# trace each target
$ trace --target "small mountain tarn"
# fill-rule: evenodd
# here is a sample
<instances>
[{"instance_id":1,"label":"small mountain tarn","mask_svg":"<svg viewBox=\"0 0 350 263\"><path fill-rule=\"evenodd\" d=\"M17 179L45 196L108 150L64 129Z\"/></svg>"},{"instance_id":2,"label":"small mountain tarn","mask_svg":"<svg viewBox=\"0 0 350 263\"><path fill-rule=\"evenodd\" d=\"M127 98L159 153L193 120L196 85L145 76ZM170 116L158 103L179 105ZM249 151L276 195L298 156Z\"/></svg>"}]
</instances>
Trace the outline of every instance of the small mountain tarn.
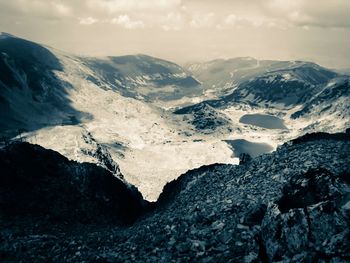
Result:
<instances>
[{"instance_id":1,"label":"small mountain tarn","mask_svg":"<svg viewBox=\"0 0 350 263\"><path fill-rule=\"evenodd\" d=\"M239 121L240 122L244 124L248 124L268 129L288 129L285 125L283 120L275 116L263 114L246 114L241 117Z\"/></svg>"},{"instance_id":2,"label":"small mountain tarn","mask_svg":"<svg viewBox=\"0 0 350 263\"><path fill-rule=\"evenodd\" d=\"M234 153L234 157L238 157L242 154L248 154L253 157L256 157L265 153L267 153L271 152L274 148L268 144L266 143L251 142L244 139L237 139L235 140L225 140L225 141L232 149Z\"/></svg>"}]
</instances>

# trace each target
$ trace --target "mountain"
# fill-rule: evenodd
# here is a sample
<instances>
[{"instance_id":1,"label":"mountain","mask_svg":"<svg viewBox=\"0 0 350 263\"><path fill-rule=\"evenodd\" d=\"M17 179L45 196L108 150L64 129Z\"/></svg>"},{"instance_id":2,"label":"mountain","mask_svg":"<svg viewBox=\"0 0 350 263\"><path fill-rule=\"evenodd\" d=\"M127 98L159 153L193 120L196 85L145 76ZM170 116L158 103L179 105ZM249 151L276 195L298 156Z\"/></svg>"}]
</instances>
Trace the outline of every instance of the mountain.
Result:
<instances>
[{"instance_id":1,"label":"mountain","mask_svg":"<svg viewBox=\"0 0 350 263\"><path fill-rule=\"evenodd\" d=\"M179 99L185 96L192 96L202 91L201 90L199 82L189 75L179 66L174 63L145 55L130 55L118 57L108 57L104 59L95 59L97 58L84 59L84 64L90 68L96 75L100 76L100 80L91 76L90 80L97 84L107 85L106 88L111 88L120 92L125 96L142 99L147 101L162 100L172 100Z\"/></svg>"},{"instance_id":2,"label":"mountain","mask_svg":"<svg viewBox=\"0 0 350 263\"><path fill-rule=\"evenodd\" d=\"M53 221L70 223L77 222L110 221L129 224L145 211L147 203L135 187L128 185L108 171L92 164L71 161L54 151L45 149L39 146L26 143L14 143L0 150L0 164L1 168L0 183L0 212L3 217L19 216L25 219L45 218Z\"/></svg>"},{"instance_id":3,"label":"mountain","mask_svg":"<svg viewBox=\"0 0 350 263\"><path fill-rule=\"evenodd\" d=\"M6 34L2 34L0 41L0 69L2 73L0 79L0 105L2 122L1 127L2 131L8 130L11 135L15 133L13 129L31 130L55 124L77 124L80 120L91 118L89 114L75 110L71 105L71 98L69 98L68 91L76 88L69 78L63 79L62 75L73 74L68 72L64 60L70 59L70 63L82 68L84 73L81 77L103 89L119 91L123 96L131 97L149 101L158 100L171 100L193 95L201 91L198 82L184 71L180 66L170 62L144 55L101 58L84 58L69 55L35 43Z\"/></svg>"},{"instance_id":4,"label":"mountain","mask_svg":"<svg viewBox=\"0 0 350 263\"><path fill-rule=\"evenodd\" d=\"M349 202L350 140L349 133L330 134L317 133L304 136L280 146L275 152L257 157L240 165L222 165L216 164L189 171L172 182L166 185L158 201L149 209L143 211L138 194L128 205L126 211L138 211L137 221L129 227L121 226L117 220L104 221L109 212L119 216L122 209L110 209L121 204L127 205L130 192L123 187L125 196L118 186L120 182L105 170L92 165L70 162L58 154L29 144L15 144L0 150L2 165L7 173L1 175L1 209L8 207L15 202L16 206L12 206L12 213L0 218L0 255L2 262L14 262L24 259L31 262L147 262L169 261L184 262L192 261L201 262L346 262L350 257L349 236ZM22 217L23 211L34 211L37 207L49 213L47 218L44 214L30 213ZM58 212L64 220L58 220L51 215ZM92 217L85 223L85 215ZM32 170L31 160L37 169Z\"/></svg>"},{"instance_id":5,"label":"mountain","mask_svg":"<svg viewBox=\"0 0 350 263\"><path fill-rule=\"evenodd\" d=\"M58 78L55 72L63 72L63 68L62 64L59 60L51 51L44 47L29 41L23 40L7 34L2 34L0 40L0 114L1 120L0 124L1 134L9 136L16 134L18 130L32 130L52 124L73 124L79 122L81 119L90 117L88 115L78 111L71 107L67 91L72 88L71 84Z\"/></svg>"},{"instance_id":6,"label":"mountain","mask_svg":"<svg viewBox=\"0 0 350 263\"><path fill-rule=\"evenodd\" d=\"M203 104L198 104L190 108L189 107L190 111L185 110L188 108L180 109L174 112L176 114L187 114L191 113L193 118L187 121L193 125L196 131L200 132L204 132L211 133L221 126L229 126L231 123L230 119L226 116L224 114L220 113L208 104L202 103Z\"/></svg>"},{"instance_id":7,"label":"mountain","mask_svg":"<svg viewBox=\"0 0 350 263\"><path fill-rule=\"evenodd\" d=\"M263 61L250 58L239 58L192 65L185 69L173 63L144 55L97 58L76 56L6 34L0 34L0 262L11 262L199 262L347 262L350 257L349 207L350 145L349 129L342 133L349 125L349 78L310 62L292 61Z\"/></svg>"},{"instance_id":8,"label":"mountain","mask_svg":"<svg viewBox=\"0 0 350 263\"><path fill-rule=\"evenodd\" d=\"M202 138L189 129L189 125L165 109L150 102L152 100L165 99L196 92L196 82L179 67L173 63L143 55L102 58L92 58L80 57L12 36L3 35L0 39L2 63L0 78L1 83L0 96L0 146L10 140L24 140L57 151L72 160L97 164L107 169L119 177L123 176L129 182L137 186L147 199L155 200L161 191L164 184L190 169L217 162L236 163L238 158L232 158L232 150L223 142L214 138ZM143 97L138 96L144 91L153 89L155 94ZM173 93L174 88L180 93ZM207 151L206 155L198 154Z\"/></svg>"},{"instance_id":9,"label":"mountain","mask_svg":"<svg viewBox=\"0 0 350 263\"><path fill-rule=\"evenodd\" d=\"M332 79L339 75L332 71L310 62L306 62L298 61L294 62L274 61L261 61L250 58L237 58L235 59L214 61L213 63L208 62L208 66L203 66L198 70L194 65L190 66L194 74L200 81L202 74L211 80L204 83L213 83L214 91L218 88L217 94L221 94L222 86L221 82L224 81L226 94L224 94L217 100L209 103L213 105L226 105L232 103L245 103L253 105L272 106L275 104L282 104L286 106L292 106L303 103L308 99L319 91L319 86L327 83ZM217 76L211 76L216 72L226 75L218 79Z\"/></svg>"},{"instance_id":10,"label":"mountain","mask_svg":"<svg viewBox=\"0 0 350 263\"><path fill-rule=\"evenodd\" d=\"M218 59L206 62L198 63L190 63L185 65L188 71L192 73L203 85L205 90L214 94L223 94L231 90L236 85L253 77L264 73L270 69L275 69L287 67L293 63L291 62L285 61L277 61L259 60L249 57L236 57L238 58L224 59Z\"/></svg>"},{"instance_id":11,"label":"mountain","mask_svg":"<svg viewBox=\"0 0 350 263\"><path fill-rule=\"evenodd\" d=\"M207 62L187 64L185 67L202 83L204 89L207 93L211 93L213 97L222 96L232 92L232 91L241 84L251 81L255 78L259 78L257 85L266 85L273 81L277 82L280 81L288 82L285 80L297 80L315 85L324 82L337 75L333 72L321 67L313 63L300 61L285 61L259 60L249 57L237 57L239 58L223 59L219 59Z\"/></svg>"},{"instance_id":12,"label":"mountain","mask_svg":"<svg viewBox=\"0 0 350 263\"><path fill-rule=\"evenodd\" d=\"M331 71L312 63L299 63L295 66L268 72L261 75L241 84L230 94L222 98L225 103L238 102L243 102L254 105L262 104L264 106L269 107L280 104L286 107L290 106L294 106L302 104L308 100L313 96L320 91L320 86L327 84L332 79L338 75Z\"/></svg>"},{"instance_id":13,"label":"mountain","mask_svg":"<svg viewBox=\"0 0 350 263\"><path fill-rule=\"evenodd\" d=\"M12 140L22 140L54 150L72 160L97 164L138 187L146 199L155 201L162 190L163 185L189 170L214 163L237 164L241 149L248 149L253 156L271 151L285 142L306 133L315 131L338 132L349 126L349 116L347 98L348 90L346 85L337 92L330 91L344 78L330 70L309 62L262 61L249 58L239 58L227 60L217 60L202 66L192 66L193 73L173 63L144 55L134 55L118 57L92 58L77 56L3 33L0 38L1 71L0 80L0 147ZM222 77L224 82L235 82L228 93L220 88L212 89L215 99L207 100L209 86ZM236 70L236 75L227 74ZM325 109L330 102L331 108ZM190 103L191 107L182 107Z\"/></svg>"},{"instance_id":14,"label":"mountain","mask_svg":"<svg viewBox=\"0 0 350 263\"><path fill-rule=\"evenodd\" d=\"M291 118L298 118L313 115L319 116L322 115L335 115L334 117L335 119L340 118L344 119L350 116L350 77L341 77L333 80L323 87L321 91L317 94L309 101L303 105L302 109L292 114Z\"/></svg>"},{"instance_id":15,"label":"mountain","mask_svg":"<svg viewBox=\"0 0 350 263\"><path fill-rule=\"evenodd\" d=\"M230 118L235 118L231 112L240 113L239 122L253 114L261 119L265 115L281 118L293 130L298 129L298 135L308 132L317 131L339 131L345 129L349 124L348 96L349 92L348 77L310 62L285 62L259 61L254 59L242 58L237 59L213 61L206 66L198 67L192 66L193 74L211 74L212 70L226 74L225 81L228 77L227 72L237 66L238 75L231 74L230 79L233 84L226 90L226 94L195 104L175 109L174 114L185 114L187 119L192 119L191 115L195 117L195 122L202 122L198 117L193 115L193 110L204 104L214 108L217 114L226 114ZM211 81L219 81L213 75ZM200 75L196 76L200 81ZM243 110L247 114L241 114ZM262 128L266 125L258 126ZM255 63L255 69L252 68ZM222 85L218 82L218 86Z\"/></svg>"},{"instance_id":16,"label":"mountain","mask_svg":"<svg viewBox=\"0 0 350 263\"><path fill-rule=\"evenodd\" d=\"M219 59L201 63L190 63L185 65L185 68L190 72L201 82L203 87L207 94L212 94L212 96L223 95L228 91L230 91L234 86L248 77L247 74L252 75L258 74L265 71L265 68L261 65L259 61L253 58L246 57L246 58Z\"/></svg>"}]
</instances>

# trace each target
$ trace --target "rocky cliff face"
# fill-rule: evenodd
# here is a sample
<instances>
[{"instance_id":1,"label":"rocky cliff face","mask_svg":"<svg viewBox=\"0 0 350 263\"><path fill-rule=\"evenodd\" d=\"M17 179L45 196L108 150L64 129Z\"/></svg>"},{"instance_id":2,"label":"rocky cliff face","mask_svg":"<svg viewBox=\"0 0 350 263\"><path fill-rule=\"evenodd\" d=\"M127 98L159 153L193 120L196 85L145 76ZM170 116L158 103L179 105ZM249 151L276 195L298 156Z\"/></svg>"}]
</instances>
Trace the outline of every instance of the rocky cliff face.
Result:
<instances>
[{"instance_id":1,"label":"rocky cliff face","mask_svg":"<svg viewBox=\"0 0 350 263\"><path fill-rule=\"evenodd\" d=\"M190 172L166 187L160 201L167 204L158 215L157 221L162 221L172 229L167 236L168 244L174 243L170 250L178 256L205 262L211 261L220 262L269 262L273 261L298 262L318 261L332 259L336 262L342 262L349 258L349 246L344 244L349 237L349 197L348 186L350 175L349 159L346 155L350 152L349 136L327 137L322 134L306 137L283 146L273 153L259 157L239 166L226 166L218 165ZM170 217L170 211L177 216Z\"/></svg>"},{"instance_id":2,"label":"rocky cliff face","mask_svg":"<svg viewBox=\"0 0 350 263\"><path fill-rule=\"evenodd\" d=\"M74 162L53 151L45 149L39 146L26 143L14 143L0 150L0 165L1 169L0 182L0 214L6 218L16 216L27 218L46 218L55 222L79 222L110 221L122 223L130 223L143 213L146 206L146 203L136 188L127 185L121 180L105 169L92 164Z\"/></svg>"},{"instance_id":3,"label":"rocky cliff face","mask_svg":"<svg viewBox=\"0 0 350 263\"><path fill-rule=\"evenodd\" d=\"M240 165L212 165L188 172L167 185L152 211L144 215L132 226L126 228L112 222L102 223L98 220L82 225L73 224L56 226L49 230L23 220L6 221L2 217L0 237L0 257L3 262L14 262L24 259L31 262L185 262L193 261L198 262L347 262L350 258L350 231L349 227L350 217L350 164L349 160L350 148L350 138L348 133L332 135L322 133L305 136L281 146L274 152L244 162ZM72 194L91 193L88 189L96 189L106 197L113 196L110 200L127 200L128 194L118 198L122 192L113 190L112 184L100 184L98 178L106 172L100 167L92 186L86 187L83 178L88 178L88 169L78 176L60 174L77 169L76 164L55 164L41 161L53 155L51 151L45 153L31 152L39 160L29 167L43 166L48 171L58 171L48 178L45 173L26 179L26 171L30 164L22 165L22 169L6 168L19 162L10 152L24 153L13 146L2 151L0 161L7 172L0 178L17 178L24 181L18 185L13 182L1 183L1 204L3 210L15 197L10 194L28 191L32 194L11 202L21 208L14 210L15 218L32 215L27 208L34 204L32 200L48 182L58 187L44 193L49 197L58 196L63 199L67 192ZM99 206L88 206L88 210L96 219L105 215ZM50 202L41 201L40 212L47 205L60 207L60 201L52 198ZM136 198L137 202L129 202L127 207L132 211L145 211L140 208L140 199ZM69 204L71 211L78 208L83 211L79 202L73 202ZM58 178L69 180L70 184L56 184ZM102 204L110 198L103 198ZM23 149L32 148L28 144ZM71 191L61 191L68 187ZM73 216L70 211L65 216Z\"/></svg>"},{"instance_id":4,"label":"rocky cliff face","mask_svg":"<svg viewBox=\"0 0 350 263\"><path fill-rule=\"evenodd\" d=\"M224 114L220 113L213 108L209 105L205 103L201 103L188 108L180 109L174 112L176 114L191 114L188 120L188 123L192 124L197 132L209 133L213 133L217 129L222 126L229 125L231 122Z\"/></svg>"}]
</instances>

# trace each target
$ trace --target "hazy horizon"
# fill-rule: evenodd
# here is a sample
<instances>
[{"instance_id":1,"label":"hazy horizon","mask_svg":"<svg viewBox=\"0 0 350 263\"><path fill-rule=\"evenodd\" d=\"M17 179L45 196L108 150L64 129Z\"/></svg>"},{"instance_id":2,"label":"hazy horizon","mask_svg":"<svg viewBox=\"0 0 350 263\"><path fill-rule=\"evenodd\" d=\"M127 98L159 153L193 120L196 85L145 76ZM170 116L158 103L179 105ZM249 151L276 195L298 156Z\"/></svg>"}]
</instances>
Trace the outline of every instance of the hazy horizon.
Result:
<instances>
[{"instance_id":1,"label":"hazy horizon","mask_svg":"<svg viewBox=\"0 0 350 263\"><path fill-rule=\"evenodd\" d=\"M176 63L199 62L222 58L251 57L258 59L285 60L301 60L312 61L329 68L350 68L350 17L350 1L342 0L329 1L325 0L269 0L265 1L253 0L248 1L238 0L234 1L224 0L214 2L206 0L91 0L84 1L78 0L16 0L10 1L0 0L0 31L5 32L67 52L85 56L117 56L133 54L144 54L172 61Z\"/></svg>"}]
</instances>

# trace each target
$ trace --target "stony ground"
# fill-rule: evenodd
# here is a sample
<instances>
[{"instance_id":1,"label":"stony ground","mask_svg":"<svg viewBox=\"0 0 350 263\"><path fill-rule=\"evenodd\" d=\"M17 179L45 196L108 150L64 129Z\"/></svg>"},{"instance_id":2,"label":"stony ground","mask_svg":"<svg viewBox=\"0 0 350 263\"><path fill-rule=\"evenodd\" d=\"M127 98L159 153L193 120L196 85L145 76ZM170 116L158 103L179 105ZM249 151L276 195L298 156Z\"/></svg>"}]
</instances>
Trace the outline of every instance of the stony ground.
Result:
<instances>
[{"instance_id":1,"label":"stony ground","mask_svg":"<svg viewBox=\"0 0 350 263\"><path fill-rule=\"evenodd\" d=\"M346 135L338 137L314 137L288 143L278 148L276 152L258 157L238 166L232 165L213 165L190 171L166 186L158 202L151 212L145 214L130 226L122 226L115 224L94 222L89 224L75 223L49 222L44 218L27 218L20 217L2 218L0 232L0 262L7 262L349 262L350 258L350 158L350 139Z\"/></svg>"}]
</instances>

